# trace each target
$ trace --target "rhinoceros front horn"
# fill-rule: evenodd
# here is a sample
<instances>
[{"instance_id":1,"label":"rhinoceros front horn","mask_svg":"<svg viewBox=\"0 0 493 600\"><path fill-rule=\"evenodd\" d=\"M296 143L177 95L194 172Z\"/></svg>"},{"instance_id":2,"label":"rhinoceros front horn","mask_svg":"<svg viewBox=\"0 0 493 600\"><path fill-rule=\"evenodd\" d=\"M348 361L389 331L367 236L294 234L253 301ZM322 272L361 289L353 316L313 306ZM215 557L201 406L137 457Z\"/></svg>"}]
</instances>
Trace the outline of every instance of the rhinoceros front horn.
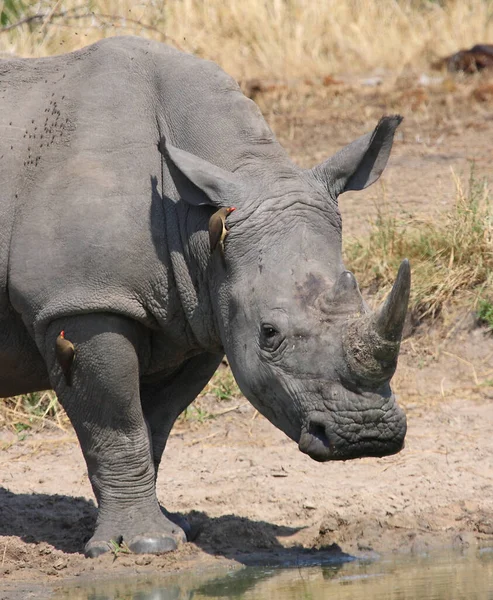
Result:
<instances>
[{"instance_id":1,"label":"rhinoceros front horn","mask_svg":"<svg viewBox=\"0 0 493 600\"><path fill-rule=\"evenodd\" d=\"M376 313L364 316L349 322L343 333L343 346L346 359L352 377L366 385L379 385L391 378L395 370L400 347L400 343L406 315L410 291L410 266L407 259L401 263L397 277L391 292L383 304Z\"/></svg>"},{"instance_id":2,"label":"rhinoceros front horn","mask_svg":"<svg viewBox=\"0 0 493 600\"><path fill-rule=\"evenodd\" d=\"M411 274L409 261L406 259L401 263L396 280L389 295L377 313L375 324L376 331L383 339L395 342L400 341L403 329L408 306L410 292Z\"/></svg>"}]
</instances>

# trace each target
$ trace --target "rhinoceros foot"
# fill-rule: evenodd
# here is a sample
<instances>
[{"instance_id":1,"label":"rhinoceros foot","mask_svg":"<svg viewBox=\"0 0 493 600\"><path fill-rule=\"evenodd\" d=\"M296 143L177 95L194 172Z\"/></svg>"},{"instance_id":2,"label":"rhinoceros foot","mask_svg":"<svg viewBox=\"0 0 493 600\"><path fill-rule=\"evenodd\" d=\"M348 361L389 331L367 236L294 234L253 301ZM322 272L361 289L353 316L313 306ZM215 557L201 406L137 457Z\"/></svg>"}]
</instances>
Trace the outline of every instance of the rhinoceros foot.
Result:
<instances>
[{"instance_id":1,"label":"rhinoceros foot","mask_svg":"<svg viewBox=\"0 0 493 600\"><path fill-rule=\"evenodd\" d=\"M158 519L150 524L147 519L139 520L136 514L133 522L125 519L118 526L104 521L97 526L95 534L88 542L85 547L85 555L90 558L95 558L106 552L115 551L115 543L117 548L126 547L133 553L142 554L148 553L153 554L169 552L177 549L180 544L188 541L184 529L164 516L164 514L160 514ZM181 517L180 521L189 529L188 523ZM176 520L179 515L171 515L163 510L169 516ZM128 525L122 525L126 521Z\"/></svg>"}]
</instances>

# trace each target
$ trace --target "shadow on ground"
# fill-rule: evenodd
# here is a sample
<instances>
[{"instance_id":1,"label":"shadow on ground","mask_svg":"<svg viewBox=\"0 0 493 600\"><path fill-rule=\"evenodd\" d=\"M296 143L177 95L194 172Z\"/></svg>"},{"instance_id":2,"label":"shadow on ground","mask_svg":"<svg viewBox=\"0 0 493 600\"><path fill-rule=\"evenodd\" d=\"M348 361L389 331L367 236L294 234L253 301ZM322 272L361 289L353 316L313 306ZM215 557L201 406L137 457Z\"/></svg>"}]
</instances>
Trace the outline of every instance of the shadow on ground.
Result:
<instances>
[{"instance_id":1,"label":"shadow on ground","mask_svg":"<svg viewBox=\"0 0 493 600\"><path fill-rule=\"evenodd\" d=\"M300 528L281 526L263 521L255 521L234 515L229 515L213 518L202 512L193 511L183 516L190 522L192 543L208 554L233 559L245 565L278 565L289 566L313 564L350 559L336 544L320 549L306 549L299 546L285 547L278 538L288 538L299 532ZM97 509L91 500L63 495L31 494L16 494L0 486L0 536L16 536L28 543L46 543L68 554L82 553L85 544L92 534L96 521Z\"/></svg>"},{"instance_id":2,"label":"shadow on ground","mask_svg":"<svg viewBox=\"0 0 493 600\"><path fill-rule=\"evenodd\" d=\"M63 495L31 494L16 494L0 486L0 536L17 536L27 543L36 543L45 542L66 553L81 553L95 526L97 509L93 502L84 498Z\"/></svg>"}]
</instances>

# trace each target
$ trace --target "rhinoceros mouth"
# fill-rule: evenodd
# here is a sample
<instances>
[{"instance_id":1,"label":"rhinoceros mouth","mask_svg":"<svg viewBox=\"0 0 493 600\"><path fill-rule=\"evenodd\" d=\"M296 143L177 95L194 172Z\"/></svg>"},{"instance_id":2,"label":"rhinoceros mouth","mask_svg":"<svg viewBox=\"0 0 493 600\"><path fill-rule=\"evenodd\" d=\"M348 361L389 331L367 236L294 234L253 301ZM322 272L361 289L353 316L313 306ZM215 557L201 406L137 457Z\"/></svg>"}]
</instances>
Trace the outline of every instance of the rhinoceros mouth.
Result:
<instances>
[{"instance_id":1,"label":"rhinoceros mouth","mask_svg":"<svg viewBox=\"0 0 493 600\"><path fill-rule=\"evenodd\" d=\"M367 432L360 435L359 439L350 442L336 433L331 422L326 423L316 418L308 421L301 433L298 444L299 450L319 462L345 460L367 457L381 457L399 453L404 447L404 439L406 430L405 421L403 427L387 438L383 438L377 435L372 435Z\"/></svg>"}]
</instances>

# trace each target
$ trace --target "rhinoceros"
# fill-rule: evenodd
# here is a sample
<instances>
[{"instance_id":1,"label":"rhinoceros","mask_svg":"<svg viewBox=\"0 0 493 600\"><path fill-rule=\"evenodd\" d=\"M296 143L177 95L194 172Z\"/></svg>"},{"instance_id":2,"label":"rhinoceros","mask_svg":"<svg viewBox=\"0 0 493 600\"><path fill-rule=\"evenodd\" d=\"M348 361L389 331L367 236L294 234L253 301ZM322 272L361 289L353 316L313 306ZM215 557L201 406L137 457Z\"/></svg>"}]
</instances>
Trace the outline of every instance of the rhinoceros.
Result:
<instances>
[{"instance_id":1,"label":"rhinoceros","mask_svg":"<svg viewBox=\"0 0 493 600\"><path fill-rule=\"evenodd\" d=\"M103 40L71 54L39 59L14 59L0 62L0 397L54 388L77 433L98 505L98 516L93 536L84 547L87 556L94 557L111 549L111 540L124 540L132 551L143 554L170 551L185 539L184 523L160 506L155 493L156 474L173 423L205 386L226 354L241 391L259 412L298 444L300 450L319 462L396 454L403 446L407 422L389 386L396 366L410 288L409 262L403 261L390 295L376 312L369 311L352 273L343 266L338 195L348 190L361 190L378 179L386 165L400 116L384 116L375 128L312 169L301 169L289 159L253 101L244 96L236 82L215 64L146 39L123 37ZM64 359L56 350L66 344Z\"/></svg>"}]
</instances>

